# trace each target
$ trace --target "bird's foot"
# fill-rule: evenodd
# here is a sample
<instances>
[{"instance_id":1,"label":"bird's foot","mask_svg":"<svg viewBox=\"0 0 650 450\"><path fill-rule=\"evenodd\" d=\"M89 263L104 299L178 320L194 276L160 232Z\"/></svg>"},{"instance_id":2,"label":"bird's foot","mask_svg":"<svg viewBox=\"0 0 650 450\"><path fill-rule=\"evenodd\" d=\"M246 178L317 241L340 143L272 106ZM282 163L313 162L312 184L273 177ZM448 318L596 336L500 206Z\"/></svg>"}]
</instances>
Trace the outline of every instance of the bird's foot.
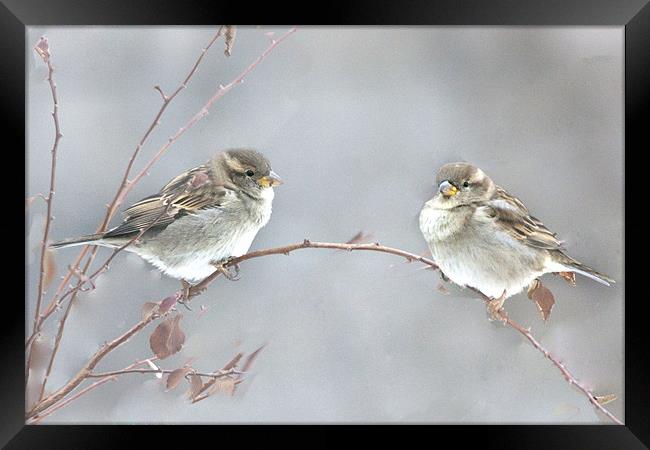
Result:
<instances>
[{"instance_id":1,"label":"bird's foot","mask_svg":"<svg viewBox=\"0 0 650 450\"><path fill-rule=\"evenodd\" d=\"M241 278L239 278L240 269L238 264L234 264L230 265L230 262L234 259L231 257L224 260L216 262L210 263L225 277L231 281L237 281Z\"/></svg>"},{"instance_id":2,"label":"bird's foot","mask_svg":"<svg viewBox=\"0 0 650 450\"><path fill-rule=\"evenodd\" d=\"M193 295L192 288L194 287L190 283L185 280L181 280L181 297L176 301L182 305L189 310L192 311L188 304L190 299Z\"/></svg>"},{"instance_id":3,"label":"bird's foot","mask_svg":"<svg viewBox=\"0 0 650 450\"><path fill-rule=\"evenodd\" d=\"M487 309L490 321L500 321L504 323L506 322L507 314L503 308L504 303L506 298L506 289L503 293L499 298L489 300L487 303Z\"/></svg>"}]
</instances>

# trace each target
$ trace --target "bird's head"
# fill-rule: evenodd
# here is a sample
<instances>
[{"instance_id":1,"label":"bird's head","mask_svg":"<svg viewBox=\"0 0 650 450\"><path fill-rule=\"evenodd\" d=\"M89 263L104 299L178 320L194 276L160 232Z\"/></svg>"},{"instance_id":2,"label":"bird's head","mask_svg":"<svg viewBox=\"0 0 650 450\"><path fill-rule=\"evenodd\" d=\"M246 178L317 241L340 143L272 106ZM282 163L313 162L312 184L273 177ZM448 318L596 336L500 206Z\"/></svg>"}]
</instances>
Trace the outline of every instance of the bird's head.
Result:
<instances>
[{"instance_id":1,"label":"bird's head","mask_svg":"<svg viewBox=\"0 0 650 450\"><path fill-rule=\"evenodd\" d=\"M273 171L269 162L266 157L259 152L251 149L232 149L223 152L217 160L226 176L233 183L247 193L254 196L261 196L265 191L283 183L280 177Z\"/></svg>"},{"instance_id":2,"label":"bird's head","mask_svg":"<svg viewBox=\"0 0 650 450\"><path fill-rule=\"evenodd\" d=\"M439 170L436 177L436 182L437 191L434 197L434 201L437 207L441 209L448 209L473 203L488 200L493 194L496 188L492 180L479 168L464 162L457 162L443 165Z\"/></svg>"}]
</instances>

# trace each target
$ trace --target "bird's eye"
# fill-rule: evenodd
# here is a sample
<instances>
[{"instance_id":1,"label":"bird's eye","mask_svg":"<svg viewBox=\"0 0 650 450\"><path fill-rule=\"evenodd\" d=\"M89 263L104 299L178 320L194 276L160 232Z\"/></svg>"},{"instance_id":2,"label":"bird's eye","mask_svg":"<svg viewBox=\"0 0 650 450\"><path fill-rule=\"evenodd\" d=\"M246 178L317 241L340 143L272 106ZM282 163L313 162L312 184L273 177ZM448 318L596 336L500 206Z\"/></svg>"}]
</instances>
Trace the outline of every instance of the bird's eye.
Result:
<instances>
[{"instance_id":1,"label":"bird's eye","mask_svg":"<svg viewBox=\"0 0 650 450\"><path fill-rule=\"evenodd\" d=\"M248 176L251 177L255 175L255 172L254 171L249 169L244 173Z\"/></svg>"},{"instance_id":2,"label":"bird's eye","mask_svg":"<svg viewBox=\"0 0 650 450\"><path fill-rule=\"evenodd\" d=\"M468 186L469 188L469 183L468 181L464 181L463 183L463 187L467 188Z\"/></svg>"}]
</instances>

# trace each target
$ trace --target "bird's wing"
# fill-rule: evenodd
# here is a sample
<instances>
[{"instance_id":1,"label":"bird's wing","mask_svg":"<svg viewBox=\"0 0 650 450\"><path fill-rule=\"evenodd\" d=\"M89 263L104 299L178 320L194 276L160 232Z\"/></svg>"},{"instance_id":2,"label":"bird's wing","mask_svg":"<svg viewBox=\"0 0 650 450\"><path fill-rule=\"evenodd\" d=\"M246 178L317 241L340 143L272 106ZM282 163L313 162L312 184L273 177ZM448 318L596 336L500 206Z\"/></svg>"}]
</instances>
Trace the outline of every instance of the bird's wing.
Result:
<instances>
[{"instance_id":1,"label":"bird's wing","mask_svg":"<svg viewBox=\"0 0 650 450\"><path fill-rule=\"evenodd\" d=\"M205 164L192 169L176 177L164 186L159 193L145 198L134 204L124 211L124 220L122 224L106 233L104 238L120 237L137 233L147 229L158 230L163 229L175 220L185 215L193 214L200 210L222 206L227 200L229 191L233 190L235 186L230 183L217 184L211 181L209 169Z\"/></svg>"},{"instance_id":2,"label":"bird's wing","mask_svg":"<svg viewBox=\"0 0 650 450\"><path fill-rule=\"evenodd\" d=\"M541 221L529 214L528 210L522 202L517 198L507 193L504 189L497 187L496 193L491 200L477 207L476 216L481 220L492 220L502 230L506 232L511 236L525 244L533 247L551 250L563 250L563 243L557 237L556 233L551 232Z\"/></svg>"}]
</instances>

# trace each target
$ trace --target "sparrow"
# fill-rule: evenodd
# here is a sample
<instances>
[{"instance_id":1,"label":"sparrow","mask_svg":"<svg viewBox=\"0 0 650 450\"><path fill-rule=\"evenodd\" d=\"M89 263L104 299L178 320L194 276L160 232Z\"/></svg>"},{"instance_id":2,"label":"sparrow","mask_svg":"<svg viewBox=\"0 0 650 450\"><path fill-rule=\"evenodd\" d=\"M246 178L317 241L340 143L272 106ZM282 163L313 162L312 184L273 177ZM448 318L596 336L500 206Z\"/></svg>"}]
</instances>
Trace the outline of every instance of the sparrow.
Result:
<instances>
[{"instance_id":1,"label":"sparrow","mask_svg":"<svg viewBox=\"0 0 650 450\"><path fill-rule=\"evenodd\" d=\"M90 244L118 249L133 240L124 250L134 253L155 266L168 276L182 280L185 288L204 279L231 258L243 255L247 252L259 230L267 224L271 216L274 187L283 182L271 168L269 161L259 152L249 149L231 149L217 154L208 161L179 175L166 184L158 193L142 199L125 210L123 222L118 226L103 233L93 234L65 240L51 244L51 248Z\"/></svg>"},{"instance_id":2,"label":"sparrow","mask_svg":"<svg viewBox=\"0 0 650 450\"><path fill-rule=\"evenodd\" d=\"M444 276L460 286L474 288L490 298L488 309L493 318L501 309L505 299L518 293L543 274L561 272L574 272L609 286L615 282L611 278L585 265L566 254L562 241L539 220L532 215L521 201L498 186L479 168L464 162L445 164L439 170L436 177L437 192L422 208L419 218L419 226L434 259Z\"/></svg>"}]
</instances>

